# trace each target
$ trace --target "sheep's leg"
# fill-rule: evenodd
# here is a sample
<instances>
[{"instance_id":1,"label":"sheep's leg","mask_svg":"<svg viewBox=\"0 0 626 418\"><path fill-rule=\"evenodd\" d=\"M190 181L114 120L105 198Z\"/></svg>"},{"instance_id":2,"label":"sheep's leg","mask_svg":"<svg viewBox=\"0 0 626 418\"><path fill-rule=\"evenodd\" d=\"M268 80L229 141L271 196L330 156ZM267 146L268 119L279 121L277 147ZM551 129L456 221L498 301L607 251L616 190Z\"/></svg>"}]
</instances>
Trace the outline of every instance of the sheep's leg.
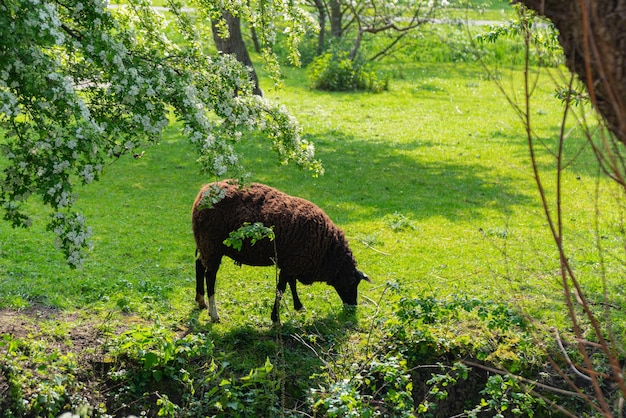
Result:
<instances>
[{"instance_id":1,"label":"sheep's leg","mask_svg":"<svg viewBox=\"0 0 626 418\"><path fill-rule=\"evenodd\" d=\"M220 322L220 318L217 309L215 301L215 288L216 276L219 266L219 259L214 268L207 268L206 275L205 274L206 280L207 290L209 307L208 308L210 317L212 322Z\"/></svg>"},{"instance_id":2,"label":"sheep's leg","mask_svg":"<svg viewBox=\"0 0 626 418\"><path fill-rule=\"evenodd\" d=\"M277 286L276 291L276 296L274 306L272 312L271 318L274 323L279 322L279 313L280 303L286 289L288 283L292 294L292 296L295 310L299 311L304 308L298 296L296 288L296 281L295 277L287 276L281 272Z\"/></svg>"},{"instance_id":3,"label":"sheep's leg","mask_svg":"<svg viewBox=\"0 0 626 418\"><path fill-rule=\"evenodd\" d=\"M291 290L293 302L294 304L294 309L297 311L304 309L304 308L298 296L296 289L296 279L292 276L288 281L289 286Z\"/></svg>"},{"instance_id":4,"label":"sheep's leg","mask_svg":"<svg viewBox=\"0 0 626 418\"><path fill-rule=\"evenodd\" d=\"M200 258L196 258L196 297L195 299L201 309L207 308L212 322L219 322L220 318L217 309L214 296L215 292L215 286L216 276L221 260L221 256L217 257L213 257L208 264L208 267L203 264ZM204 286L205 280L208 297L208 307L204 295ZM196 256L198 255L198 251L196 249Z\"/></svg>"},{"instance_id":5,"label":"sheep's leg","mask_svg":"<svg viewBox=\"0 0 626 418\"><path fill-rule=\"evenodd\" d=\"M208 307L205 300L204 291L204 283L205 279L206 269L199 258L196 258L196 263L195 267L196 271L196 290L195 301L197 302L200 309L204 309ZM197 249L196 251L196 257L197 255Z\"/></svg>"},{"instance_id":6,"label":"sheep's leg","mask_svg":"<svg viewBox=\"0 0 626 418\"><path fill-rule=\"evenodd\" d=\"M279 279L276 290L276 294L275 301L271 315L271 318L274 323L279 323L279 314L280 302L284 293L285 292L288 280L286 276L280 273Z\"/></svg>"}]
</instances>

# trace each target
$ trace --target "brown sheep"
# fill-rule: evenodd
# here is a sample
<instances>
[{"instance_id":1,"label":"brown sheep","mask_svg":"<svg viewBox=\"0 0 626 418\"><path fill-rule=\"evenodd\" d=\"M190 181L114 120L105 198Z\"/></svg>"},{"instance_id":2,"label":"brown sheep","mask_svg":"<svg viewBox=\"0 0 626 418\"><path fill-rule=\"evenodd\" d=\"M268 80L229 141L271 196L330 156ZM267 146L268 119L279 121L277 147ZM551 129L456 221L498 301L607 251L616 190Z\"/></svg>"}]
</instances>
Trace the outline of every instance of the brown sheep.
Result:
<instances>
[{"instance_id":1,"label":"brown sheep","mask_svg":"<svg viewBox=\"0 0 626 418\"><path fill-rule=\"evenodd\" d=\"M219 322L219 317L214 299L216 274L224 254L238 263L254 266L270 266L276 263L280 271L276 297L271 317L274 322L279 321L278 311L281 297L288 283L292 292L295 310L303 308L296 291L296 280L308 285L314 282L325 282L335 288L345 305L357 305L357 287L361 280L371 281L356 268L356 262L343 233L319 207L304 199L291 196L271 187L257 183L241 186L232 179L204 185L195 199L192 212L192 226L199 258L196 262L196 300L201 308L207 307L204 297L204 278L206 278L210 317L213 322ZM223 243L232 231L236 231L246 223L254 224L258 222L273 229L275 240L263 239L252 245L245 241L240 251L227 246Z\"/></svg>"}]
</instances>

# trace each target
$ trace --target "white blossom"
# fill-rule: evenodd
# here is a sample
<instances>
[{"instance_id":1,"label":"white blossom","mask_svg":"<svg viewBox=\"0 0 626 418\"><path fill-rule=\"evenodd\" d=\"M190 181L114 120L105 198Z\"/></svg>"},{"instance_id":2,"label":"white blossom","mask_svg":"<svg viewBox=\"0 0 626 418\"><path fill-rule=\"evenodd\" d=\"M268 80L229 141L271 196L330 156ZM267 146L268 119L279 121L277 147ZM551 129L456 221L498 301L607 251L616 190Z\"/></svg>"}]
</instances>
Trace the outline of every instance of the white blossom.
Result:
<instances>
[{"instance_id":1,"label":"white blossom","mask_svg":"<svg viewBox=\"0 0 626 418\"><path fill-rule=\"evenodd\" d=\"M60 162L55 162L53 168L53 174L58 174L64 171L68 168L70 167L70 165L69 161L64 161Z\"/></svg>"},{"instance_id":2,"label":"white blossom","mask_svg":"<svg viewBox=\"0 0 626 418\"><path fill-rule=\"evenodd\" d=\"M10 24L0 27L0 38L5 46L0 61L0 130L7 131L19 127L21 135L4 138L3 152L7 159L6 177L0 180L0 196L12 196L17 200L26 200L31 192L38 191L45 203L56 209L50 224L70 264L77 266L82 260L84 249L89 248L91 232L82 216L71 212L76 197L73 192L76 179L89 185L99 177L107 157L117 157L158 138L169 122L170 109L178 116L184 126L183 134L197 147L201 167L219 176L239 167L240 159L230 143L245 136L247 130L262 129L273 142L281 160L291 158L299 164L317 169L320 165L313 160L313 147L300 139L298 126L288 112L265 99L250 95L252 90L247 70L228 55L210 56L204 52L200 32L193 22L177 22L185 32L186 43L178 46L167 37L164 19L141 19L135 13L151 13L151 8L126 9L123 14L112 13L106 9L107 2L99 0L70 2L62 6L49 0L6 0L9 8L16 12L7 18ZM269 11L265 38L271 42L276 38L272 19L280 17L290 37L304 32L296 27L306 13L290 15L298 7L279 1ZM20 219L21 208L12 201L1 201L6 217L12 220ZM244 12L249 6L247 2L238 0L236 7ZM137 33L156 33L154 37L136 38ZM34 82L34 88L26 89L23 79ZM241 95L233 98L232 85L236 85ZM75 34L66 33L62 26L74 30ZM223 120L215 121L215 114L222 116Z\"/></svg>"},{"instance_id":3,"label":"white blossom","mask_svg":"<svg viewBox=\"0 0 626 418\"><path fill-rule=\"evenodd\" d=\"M87 164L79 174L87 184L91 183L94 180L95 176L94 168L91 164Z\"/></svg>"}]
</instances>

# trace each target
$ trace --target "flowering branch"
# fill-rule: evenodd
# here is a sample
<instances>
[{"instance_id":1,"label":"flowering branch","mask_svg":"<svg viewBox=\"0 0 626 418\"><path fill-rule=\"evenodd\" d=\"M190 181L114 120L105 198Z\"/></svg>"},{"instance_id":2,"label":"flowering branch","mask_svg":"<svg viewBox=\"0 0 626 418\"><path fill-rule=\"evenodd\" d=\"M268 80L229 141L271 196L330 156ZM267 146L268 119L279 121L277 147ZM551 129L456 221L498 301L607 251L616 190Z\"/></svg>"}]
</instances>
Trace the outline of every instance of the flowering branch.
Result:
<instances>
[{"instance_id":1,"label":"flowering branch","mask_svg":"<svg viewBox=\"0 0 626 418\"><path fill-rule=\"evenodd\" d=\"M107 160L129 153L136 154L137 147L158 142L164 130L170 123L169 116L172 111L184 126L184 134L197 147L201 169L220 177L230 170L239 173L243 168L232 145L247 132L257 130L264 132L278 153L281 162L294 161L302 167L321 173L321 164L313 158L313 146L300 138L300 128L285 109L253 95L246 69L230 57L207 54L198 26L203 21L189 19L181 4L173 0L168 3L174 19L170 22L154 11L147 0L130 0L127 7L111 9L101 0L62 3L50 0L1 0L0 7L0 129L3 174L0 178L0 205L4 210L4 218L16 226L30 226L30 219L22 204L35 193L54 211L48 226L57 236L57 243L64 252L71 266L79 265L90 245L91 231L82 215L73 211L75 182L88 184L98 180ZM290 7L266 7L265 21L278 18L278 13L296 9L290 1ZM175 28L184 41L175 43L166 36L168 24ZM268 25L265 31L267 38L273 29ZM271 0L258 0L267 6ZM292 22L297 27L299 19Z\"/></svg>"}]
</instances>

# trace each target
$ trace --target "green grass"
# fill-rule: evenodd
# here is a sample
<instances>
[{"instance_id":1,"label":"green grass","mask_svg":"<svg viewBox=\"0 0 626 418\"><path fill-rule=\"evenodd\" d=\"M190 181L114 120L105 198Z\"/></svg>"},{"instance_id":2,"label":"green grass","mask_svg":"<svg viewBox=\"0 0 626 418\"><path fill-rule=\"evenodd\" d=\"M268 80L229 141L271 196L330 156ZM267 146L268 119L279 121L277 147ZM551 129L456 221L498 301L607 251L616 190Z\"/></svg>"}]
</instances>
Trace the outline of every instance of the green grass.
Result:
<instances>
[{"instance_id":1,"label":"green grass","mask_svg":"<svg viewBox=\"0 0 626 418\"><path fill-rule=\"evenodd\" d=\"M325 163L326 175L316 179L292 166L279 167L271 151L254 137L241 145L253 179L316 202L347 232L361 269L369 274L375 284L362 286L362 294L376 301L385 282L400 282L410 292L428 290L442 294L463 293L483 296L498 295L517 302L519 291L549 312L561 297L545 288L557 290L555 251L547 230L530 169L528 152L518 119L478 66L457 64L415 65L403 67L403 79L392 81L391 91L382 94L334 93L308 91L302 70L287 70L286 89L266 92L269 98L282 101L302 123L307 138L315 142L318 156ZM161 145L147 149L143 159L122 159L107 167L102 181L81 191L77 209L84 210L95 232L95 248L82 269L68 270L61 255L53 247L53 235L45 230L46 213L39 213L32 230L13 230L5 223L1 224L0 270L5 278L0 284L0 305L8 308L36 302L65 309L97 307L149 314L184 316L193 309L193 239L190 227L190 206L201 184L214 180L198 174L192 147L185 143L177 129L171 127ZM269 316L264 309L272 298L273 270L239 267L225 261L218 279L218 299L228 327L242 323L267 323ZM572 203L573 235L577 240L587 237L593 222L596 172L587 165L591 160L585 152L564 176ZM561 109L547 85L539 95L537 131L547 136L554 136ZM333 290L324 285L301 288L306 306L327 315L339 303ZM385 223L385 217L397 213L409 219L413 228L396 232ZM374 237L376 252L359 241L368 237ZM229 304L254 307L231 310ZM595 260L593 250L581 258ZM507 258L500 252L506 242Z\"/></svg>"},{"instance_id":2,"label":"green grass","mask_svg":"<svg viewBox=\"0 0 626 418\"><path fill-rule=\"evenodd\" d=\"M543 223L529 171L524 138L515 138L519 125L490 82L483 80L479 67L439 66L416 66L404 80L394 82L391 92L378 95L317 93L307 90L302 71L294 70L288 76L285 90L267 93L285 103L301 122L308 138L316 143L319 157L325 162L326 176L315 179L293 167L277 167L273 154L255 140L243 145L253 180L265 182L289 193L311 199L326 211L350 236L360 266L380 285L389 280L401 281L410 289L430 289L447 293L461 290L486 294L509 285L493 278L498 276L498 254L481 231L503 228L521 211L537 214L526 218L520 236ZM84 210L94 227L96 248L84 267L76 271L67 270L60 255L43 242L53 242L48 232L10 230L6 223L2 227L8 242L20 242L24 247L17 251L7 246L5 268L8 274L33 279L26 296L48 304L63 307L79 307L105 296L104 306L125 304L129 288L143 297L158 292L154 302L167 312L169 298L181 302L192 290L193 241L189 221L190 205L201 184L213 180L200 176L194 163L193 151L173 128L159 147L150 148L141 160L119 160L107 168L102 182L81 192L78 208ZM239 276L239 280L219 280L219 292L224 295L242 291L240 281L255 283L254 276L270 276L260 282L267 288L274 284L271 270L236 268L225 262L220 277ZM384 217L397 212L412 220L415 229L396 233L384 223ZM391 254L404 254L401 258L382 255L360 244L359 237L376 234L379 250ZM314 303L319 292L335 297L324 285L303 289L304 297ZM17 279L5 294L19 294L27 284ZM85 293L66 287L66 280L81 284Z\"/></svg>"},{"instance_id":3,"label":"green grass","mask_svg":"<svg viewBox=\"0 0 626 418\"><path fill-rule=\"evenodd\" d=\"M259 138L251 136L239 144L253 181L260 181L317 203L346 232L360 267L374 282L361 284L356 323L351 326L333 289L323 284L298 288L307 312L294 314L289 295L283 307L286 371L291 377L288 382L289 404L296 405L305 397L310 375L323 366L320 358L288 336L294 334L317 340L317 348L347 356L346 352L369 344L368 334L376 319L390 316L398 298L431 294L443 298L456 296L505 303L523 310L545 324L567 326L558 276L558 258L540 206L521 124L505 100L480 67L472 64L414 64L395 64L390 91L378 94L316 92L308 89L303 69L286 69L285 89L265 91L267 97L285 104L301 122L307 139L314 141L327 174L316 179L292 166L279 167L273 154ZM271 268L238 267L225 258L218 275L217 300L223 323L211 325L206 312L198 312L194 305L194 246L190 223L190 207L201 184L215 180L199 174L193 150L175 126L169 129L160 145L146 149L142 159L123 158L107 166L100 183L81 189L77 208L85 212L94 231L95 247L82 268L71 271L53 245L53 235L45 230L46 213L34 206L36 222L30 230L15 230L0 222L0 307L11 310L47 306L107 324L111 315L119 326L157 321L180 333L206 333L215 341L214 355L241 375L262 364L267 356L277 363L280 349L270 319L275 273ZM608 257L601 266L593 232L597 208L604 249L615 256L623 244L621 196L597 171L587 148L564 173L567 245L585 288L593 300L602 301L602 267L606 268L609 302L620 307L625 303L620 259ZM548 143L538 157L544 174L555 174L548 149L555 140L562 107L554 98L548 77L542 78L536 93L535 129ZM576 133L568 140L567 155L575 155L584 140ZM500 76L519 85L521 71L504 68ZM615 329L623 338L623 317L616 317ZM388 282L398 284L400 292L388 292ZM604 193L595 199L596 186Z\"/></svg>"}]
</instances>

